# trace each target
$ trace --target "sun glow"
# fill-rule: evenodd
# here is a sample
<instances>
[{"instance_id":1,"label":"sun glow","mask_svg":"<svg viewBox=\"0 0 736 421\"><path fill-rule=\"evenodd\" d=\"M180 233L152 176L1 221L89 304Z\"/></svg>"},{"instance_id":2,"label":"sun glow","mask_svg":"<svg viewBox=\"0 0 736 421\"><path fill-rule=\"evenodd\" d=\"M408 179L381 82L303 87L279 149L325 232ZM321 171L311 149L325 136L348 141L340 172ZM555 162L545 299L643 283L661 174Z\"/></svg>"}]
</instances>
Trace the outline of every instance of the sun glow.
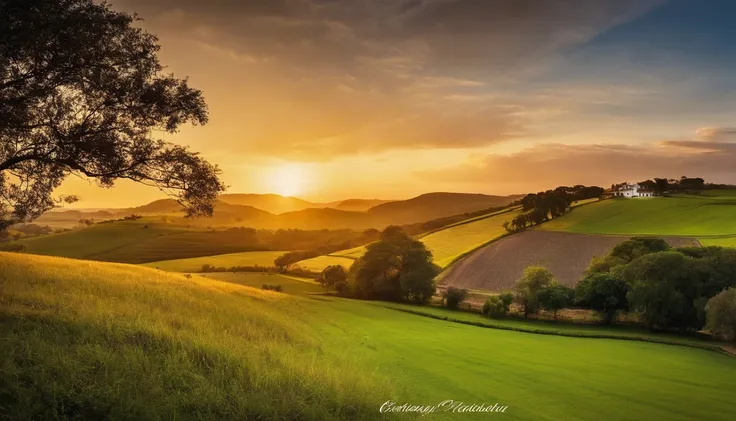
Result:
<instances>
[{"instance_id":1,"label":"sun glow","mask_svg":"<svg viewBox=\"0 0 736 421\"><path fill-rule=\"evenodd\" d=\"M302 194L305 186L306 171L301 166L293 164L287 164L274 169L269 176L270 186L274 193L284 196L292 196Z\"/></svg>"}]
</instances>

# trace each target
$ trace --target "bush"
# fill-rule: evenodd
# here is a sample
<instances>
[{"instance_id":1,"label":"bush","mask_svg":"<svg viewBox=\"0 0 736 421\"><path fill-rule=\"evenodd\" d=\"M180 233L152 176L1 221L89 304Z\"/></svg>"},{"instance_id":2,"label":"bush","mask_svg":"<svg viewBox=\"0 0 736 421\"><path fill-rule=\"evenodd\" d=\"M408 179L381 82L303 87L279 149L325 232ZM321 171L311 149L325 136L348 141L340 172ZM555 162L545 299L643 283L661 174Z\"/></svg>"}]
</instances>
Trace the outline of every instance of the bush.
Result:
<instances>
[{"instance_id":1,"label":"bush","mask_svg":"<svg viewBox=\"0 0 736 421\"><path fill-rule=\"evenodd\" d=\"M723 291L710 299L707 303L705 307L707 318L707 327L714 335L730 342L736 342L736 288L730 288Z\"/></svg>"},{"instance_id":2,"label":"bush","mask_svg":"<svg viewBox=\"0 0 736 421\"><path fill-rule=\"evenodd\" d=\"M278 292L282 292L282 286L280 285L273 285L263 284L262 286L262 290L268 290Z\"/></svg>"},{"instance_id":3,"label":"bush","mask_svg":"<svg viewBox=\"0 0 736 421\"><path fill-rule=\"evenodd\" d=\"M504 316L508 314L511 301L506 302L504 298L506 297L498 296L490 296L483 305L481 312L484 315L490 318L499 317Z\"/></svg>"},{"instance_id":4,"label":"bush","mask_svg":"<svg viewBox=\"0 0 736 421\"><path fill-rule=\"evenodd\" d=\"M0 245L0 251L9 252L21 253L25 252L27 248L24 244L11 243L7 244Z\"/></svg>"},{"instance_id":5,"label":"bush","mask_svg":"<svg viewBox=\"0 0 736 421\"><path fill-rule=\"evenodd\" d=\"M458 308L461 303L467 298L468 294L467 290L454 287L448 287L442 294L443 299L443 303L446 308L454 310Z\"/></svg>"}]
</instances>

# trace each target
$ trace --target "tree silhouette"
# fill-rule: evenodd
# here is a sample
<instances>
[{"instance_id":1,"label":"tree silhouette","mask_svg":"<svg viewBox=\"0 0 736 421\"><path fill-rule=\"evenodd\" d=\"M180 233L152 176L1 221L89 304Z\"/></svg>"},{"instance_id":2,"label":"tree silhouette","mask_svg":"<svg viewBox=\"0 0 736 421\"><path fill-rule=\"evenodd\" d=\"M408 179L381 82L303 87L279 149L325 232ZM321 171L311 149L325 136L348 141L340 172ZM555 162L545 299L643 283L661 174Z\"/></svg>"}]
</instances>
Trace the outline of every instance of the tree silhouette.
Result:
<instances>
[{"instance_id":1,"label":"tree silhouette","mask_svg":"<svg viewBox=\"0 0 736 421\"><path fill-rule=\"evenodd\" d=\"M51 193L71 174L88 177L104 187L111 187L117 179L127 179L157 187L180 202L190 215L211 215L217 195L225 189L219 178L219 169L185 147L155 139L155 133L175 133L183 123L202 124L207 122L207 108L201 92L188 86L188 82L165 73L157 57L159 46L155 36L132 26L139 17L115 11L108 4L96 4L91 0L0 0L0 157L0 226L32 219L53 207L61 200L72 201L76 198L54 198Z\"/></svg>"}]
</instances>

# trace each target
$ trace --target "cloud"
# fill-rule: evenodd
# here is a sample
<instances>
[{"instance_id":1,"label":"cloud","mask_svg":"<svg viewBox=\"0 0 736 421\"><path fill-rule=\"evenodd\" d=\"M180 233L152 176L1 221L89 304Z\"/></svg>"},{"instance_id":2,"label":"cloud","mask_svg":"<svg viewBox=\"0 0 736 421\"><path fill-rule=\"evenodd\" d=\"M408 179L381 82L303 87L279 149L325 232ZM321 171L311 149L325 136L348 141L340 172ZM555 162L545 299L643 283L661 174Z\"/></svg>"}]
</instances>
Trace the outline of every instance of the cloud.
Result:
<instances>
[{"instance_id":1,"label":"cloud","mask_svg":"<svg viewBox=\"0 0 736 421\"><path fill-rule=\"evenodd\" d=\"M516 83L517 78L540 67L551 54L585 41L615 25L640 15L658 4L660 0L494 0L132 0L117 0L114 6L142 14L146 28L162 35L162 39L202 46L208 51L232 58L232 65L243 69L243 80L233 82L231 97L240 97L247 133L238 138L222 141L249 153L272 154L303 160L323 160L345 155L405 149L450 148L479 148L514 139L523 134L535 114L534 105L524 104L524 113L519 112L518 98L498 86ZM191 54L182 48L178 55Z\"/></svg>"},{"instance_id":2,"label":"cloud","mask_svg":"<svg viewBox=\"0 0 736 421\"><path fill-rule=\"evenodd\" d=\"M711 149L681 149L679 144L665 143L646 146L634 146L618 144L580 145L544 144L506 155L494 154L474 157L461 164L436 170L421 171L416 174L433 183L442 183L480 192L481 185L487 190L525 192L551 188L559 185L592 184L606 186L614 183L626 181L632 182L657 177L700 176L709 181L736 183L736 174L733 170L733 163L736 158L736 149L733 144L714 143Z\"/></svg>"}]
</instances>

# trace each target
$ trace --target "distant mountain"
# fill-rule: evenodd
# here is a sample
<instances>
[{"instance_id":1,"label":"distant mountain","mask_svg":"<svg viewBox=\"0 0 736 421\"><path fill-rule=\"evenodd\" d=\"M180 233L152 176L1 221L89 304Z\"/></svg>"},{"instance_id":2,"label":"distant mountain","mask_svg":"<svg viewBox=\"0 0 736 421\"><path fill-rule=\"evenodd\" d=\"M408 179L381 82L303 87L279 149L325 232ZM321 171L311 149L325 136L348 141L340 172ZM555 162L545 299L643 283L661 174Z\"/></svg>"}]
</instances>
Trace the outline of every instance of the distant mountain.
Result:
<instances>
[{"instance_id":1,"label":"distant mountain","mask_svg":"<svg viewBox=\"0 0 736 421\"><path fill-rule=\"evenodd\" d=\"M224 194L219 197L219 200L230 204L250 206L275 214L298 211L311 208L321 208L328 207L328 204L310 202L305 200L294 197L287 197L274 194Z\"/></svg>"},{"instance_id":2,"label":"distant mountain","mask_svg":"<svg viewBox=\"0 0 736 421\"><path fill-rule=\"evenodd\" d=\"M433 219L476 211L488 208L504 206L524 196L522 195L498 196L479 194L437 192L424 194L408 200L385 203L369 209L368 213L375 219L384 223L397 225L428 221Z\"/></svg>"},{"instance_id":3,"label":"distant mountain","mask_svg":"<svg viewBox=\"0 0 736 421\"><path fill-rule=\"evenodd\" d=\"M149 203L145 205L131 208L116 210L116 214L120 213L121 214L162 214L183 213L183 208L175 199L161 199Z\"/></svg>"},{"instance_id":4,"label":"distant mountain","mask_svg":"<svg viewBox=\"0 0 736 421\"><path fill-rule=\"evenodd\" d=\"M494 196L479 194L449 193L429 193L407 200L390 202L376 199L352 199L331 203L314 203L298 198L275 195L241 194L223 194L215 205L213 218L196 218L189 220L188 224L204 226L241 226L259 229L348 229L361 230L369 228L380 229L389 225L400 225L424 222L439 218L506 205L523 196ZM38 220L40 224L45 219L77 221L82 218L91 218L98 220L117 218L133 214L145 216L164 215L180 218L184 216L182 206L173 199L162 199L137 207L94 212L85 212L78 210L48 213Z\"/></svg>"},{"instance_id":5,"label":"distant mountain","mask_svg":"<svg viewBox=\"0 0 736 421\"><path fill-rule=\"evenodd\" d=\"M348 211L366 211L371 208L383 204L393 202L388 200L372 199L349 199L340 202L333 206L329 206L336 209Z\"/></svg>"}]
</instances>

